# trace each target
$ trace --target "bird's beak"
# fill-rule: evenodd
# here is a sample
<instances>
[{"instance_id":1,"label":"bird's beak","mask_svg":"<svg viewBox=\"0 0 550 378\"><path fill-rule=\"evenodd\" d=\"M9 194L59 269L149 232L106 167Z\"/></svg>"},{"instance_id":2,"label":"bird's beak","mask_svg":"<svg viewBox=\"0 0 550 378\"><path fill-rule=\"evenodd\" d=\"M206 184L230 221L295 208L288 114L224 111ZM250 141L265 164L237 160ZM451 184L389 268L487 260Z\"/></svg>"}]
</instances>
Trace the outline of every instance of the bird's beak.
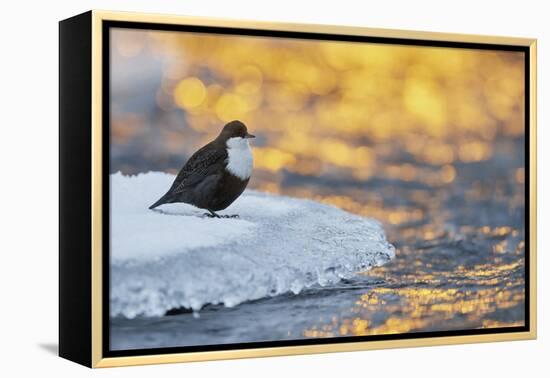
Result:
<instances>
[{"instance_id":1,"label":"bird's beak","mask_svg":"<svg viewBox=\"0 0 550 378\"><path fill-rule=\"evenodd\" d=\"M253 138L255 138L255 135L254 135L247 133L245 136L246 139Z\"/></svg>"}]
</instances>

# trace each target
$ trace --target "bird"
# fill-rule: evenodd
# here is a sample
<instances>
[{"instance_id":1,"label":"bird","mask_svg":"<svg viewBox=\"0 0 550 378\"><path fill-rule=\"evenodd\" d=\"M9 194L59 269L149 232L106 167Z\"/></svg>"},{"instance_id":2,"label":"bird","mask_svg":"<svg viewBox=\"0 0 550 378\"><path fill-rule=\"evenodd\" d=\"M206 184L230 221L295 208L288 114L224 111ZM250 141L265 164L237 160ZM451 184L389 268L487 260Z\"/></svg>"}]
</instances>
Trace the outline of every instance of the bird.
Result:
<instances>
[{"instance_id":1,"label":"bird","mask_svg":"<svg viewBox=\"0 0 550 378\"><path fill-rule=\"evenodd\" d=\"M208 211L205 216L217 218L238 218L238 215L229 215L221 216L215 212L225 209L235 201L244 191L250 179L253 168L253 158L249 140L256 137L249 133L244 123L237 119L226 124L215 139L198 150L191 156L179 172L169 190L157 201L148 208L152 210L163 204L183 202Z\"/></svg>"}]
</instances>

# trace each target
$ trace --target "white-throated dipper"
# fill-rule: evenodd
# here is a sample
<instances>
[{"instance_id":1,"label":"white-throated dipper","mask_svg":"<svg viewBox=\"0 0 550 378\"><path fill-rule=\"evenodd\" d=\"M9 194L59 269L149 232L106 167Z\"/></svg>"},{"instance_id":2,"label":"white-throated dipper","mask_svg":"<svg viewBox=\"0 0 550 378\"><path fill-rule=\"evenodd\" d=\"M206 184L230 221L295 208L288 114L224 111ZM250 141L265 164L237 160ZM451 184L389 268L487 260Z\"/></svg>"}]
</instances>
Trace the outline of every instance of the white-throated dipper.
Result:
<instances>
[{"instance_id":1,"label":"white-throated dipper","mask_svg":"<svg viewBox=\"0 0 550 378\"><path fill-rule=\"evenodd\" d=\"M194 153L180 171L167 193L148 208L153 209L163 204L179 202L183 202L208 210L207 216L221 218L216 212L225 209L240 196L248 184L253 169L253 159L248 139L256 137L248 132L246 126L240 121L235 120L225 125L218 137Z\"/></svg>"}]
</instances>

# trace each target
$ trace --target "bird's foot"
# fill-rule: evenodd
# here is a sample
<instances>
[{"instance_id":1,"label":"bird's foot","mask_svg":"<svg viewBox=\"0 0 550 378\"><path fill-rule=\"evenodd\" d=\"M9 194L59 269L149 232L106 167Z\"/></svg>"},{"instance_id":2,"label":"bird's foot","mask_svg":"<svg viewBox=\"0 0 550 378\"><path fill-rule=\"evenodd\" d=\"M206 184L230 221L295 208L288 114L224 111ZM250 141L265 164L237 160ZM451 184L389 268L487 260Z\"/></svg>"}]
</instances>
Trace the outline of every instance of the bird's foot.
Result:
<instances>
[{"instance_id":1,"label":"bird's foot","mask_svg":"<svg viewBox=\"0 0 550 378\"><path fill-rule=\"evenodd\" d=\"M226 215L220 216L223 218L228 218L235 219L240 218L238 214L234 214L230 215Z\"/></svg>"},{"instance_id":2,"label":"bird's foot","mask_svg":"<svg viewBox=\"0 0 550 378\"><path fill-rule=\"evenodd\" d=\"M219 218L234 219L239 218L239 216L238 214L226 215L219 215L212 211L208 212L210 213L205 213L204 212L203 217L214 218Z\"/></svg>"}]
</instances>

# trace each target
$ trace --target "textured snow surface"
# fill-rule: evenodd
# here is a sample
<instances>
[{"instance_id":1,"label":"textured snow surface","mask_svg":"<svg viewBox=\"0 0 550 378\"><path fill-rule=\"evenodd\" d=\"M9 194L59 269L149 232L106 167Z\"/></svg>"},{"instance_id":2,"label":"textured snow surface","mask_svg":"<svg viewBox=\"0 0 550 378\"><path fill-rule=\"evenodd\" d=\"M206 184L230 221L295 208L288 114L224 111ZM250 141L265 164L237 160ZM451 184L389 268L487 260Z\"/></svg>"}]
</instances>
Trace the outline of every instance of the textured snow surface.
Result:
<instances>
[{"instance_id":1,"label":"textured snow surface","mask_svg":"<svg viewBox=\"0 0 550 378\"><path fill-rule=\"evenodd\" d=\"M147 209L170 187L174 175L152 172L135 176L125 176L119 173L111 175L111 197L110 316L160 316L170 309L185 307L198 311L206 304L223 304L230 307L246 301L292 292L297 294L303 289L317 285L328 286L374 266L380 266L395 257L394 247L386 241L383 229L377 221L348 213L335 207L313 201L272 195L248 190L229 207L219 214L239 214L239 219L216 219L201 217L205 211L186 204L161 205L158 212Z\"/></svg>"}]
</instances>

